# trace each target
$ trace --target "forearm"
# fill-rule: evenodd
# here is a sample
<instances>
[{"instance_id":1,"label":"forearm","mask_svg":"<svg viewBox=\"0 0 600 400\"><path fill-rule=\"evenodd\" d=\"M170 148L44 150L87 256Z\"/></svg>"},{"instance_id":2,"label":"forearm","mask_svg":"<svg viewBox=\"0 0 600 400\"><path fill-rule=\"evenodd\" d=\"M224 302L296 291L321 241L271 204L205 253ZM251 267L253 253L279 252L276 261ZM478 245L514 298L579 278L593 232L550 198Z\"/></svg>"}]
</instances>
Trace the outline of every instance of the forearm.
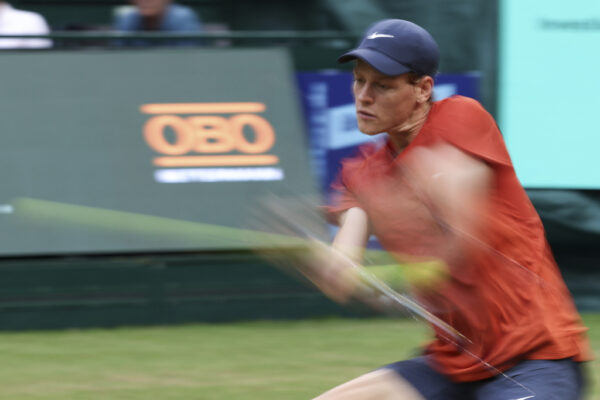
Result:
<instances>
[{"instance_id":1,"label":"forearm","mask_svg":"<svg viewBox=\"0 0 600 400\"><path fill-rule=\"evenodd\" d=\"M348 210L341 215L339 223L340 227L333 241L332 246L335 249L356 262L361 262L368 239L370 235L370 231L368 217L365 211L360 208L356 207Z\"/></svg>"},{"instance_id":2,"label":"forearm","mask_svg":"<svg viewBox=\"0 0 600 400\"><path fill-rule=\"evenodd\" d=\"M368 219L366 214L361 208L352 208L344 213L340 219L340 228L331 246L318 242L313 243L310 250L310 261L312 273L311 279L319 289L329 297L338 302L345 303L353 296L361 285L358 270L355 266L361 262L369 234Z\"/></svg>"}]
</instances>

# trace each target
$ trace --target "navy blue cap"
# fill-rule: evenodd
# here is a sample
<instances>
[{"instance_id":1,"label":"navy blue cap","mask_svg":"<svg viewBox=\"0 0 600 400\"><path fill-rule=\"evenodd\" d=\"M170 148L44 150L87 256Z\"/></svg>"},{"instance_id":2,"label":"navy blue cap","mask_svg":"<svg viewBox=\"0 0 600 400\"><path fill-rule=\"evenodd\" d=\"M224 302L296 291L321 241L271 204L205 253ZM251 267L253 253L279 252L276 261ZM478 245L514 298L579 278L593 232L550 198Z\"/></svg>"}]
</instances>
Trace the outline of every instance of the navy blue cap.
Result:
<instances>
[{"instance_id":1,"label":"navy blue cap","mask_svg":"<svg viewBox=\"0 0 600 400\"><path fill-rule=\"evenodd\" d=\"M426 30L411 22L399 19L386 19L373 24L366 32L359 46L338 58L338 62L344 63L358 58L366 62L384 75L395 76L411 71L421 75L433 76L437 73L439 62L439 49L434 39Z\"/></svg>"}]
</instances>

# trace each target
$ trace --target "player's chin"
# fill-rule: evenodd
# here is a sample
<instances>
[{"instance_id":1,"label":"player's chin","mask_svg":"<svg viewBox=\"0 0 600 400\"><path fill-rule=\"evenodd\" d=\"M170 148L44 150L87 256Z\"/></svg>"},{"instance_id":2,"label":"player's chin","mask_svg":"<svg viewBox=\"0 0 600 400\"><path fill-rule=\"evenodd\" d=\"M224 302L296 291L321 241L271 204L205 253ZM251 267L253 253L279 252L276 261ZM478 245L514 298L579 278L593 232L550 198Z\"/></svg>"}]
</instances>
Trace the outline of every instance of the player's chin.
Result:
<instances>
[{"instance_id":1,"label":"player's chin","mask_svg":"<svg viewBox=\"0 0 600 400\"><path fill-rule=\"evenodd\" d=\"M361 123L359 120L358 127L359 131L363 133L364 134L371 136L384 132L384 130L379 126L373 124L365 123Z\"/></svg>"}]
</instances>

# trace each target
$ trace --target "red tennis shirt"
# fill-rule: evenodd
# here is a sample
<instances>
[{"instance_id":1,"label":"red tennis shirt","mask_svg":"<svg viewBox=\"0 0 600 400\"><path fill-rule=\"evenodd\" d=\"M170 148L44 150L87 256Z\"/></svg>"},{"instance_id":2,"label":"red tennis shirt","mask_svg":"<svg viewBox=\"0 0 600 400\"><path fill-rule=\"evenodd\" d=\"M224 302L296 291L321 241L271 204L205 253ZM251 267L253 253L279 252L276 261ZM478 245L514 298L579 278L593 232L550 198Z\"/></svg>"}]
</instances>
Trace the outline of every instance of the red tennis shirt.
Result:
<instances>
[{"instance_id":1,"label":"red tennis shirt","mask_svg":"<svg viewBox=\"0 0 600 400\"><path fill-rule=\"evenodd\" d=\"M572 358L578 361L590 360L591 354L583 325L549 247L541 221L517 177L500 132L493 118L477 101L462 96L455 96L433 104L423 127L414 140L397 156L389 143L378 148L372 145L362 146L359 155L343 162L330 212L335 214L353 207L360 207L367 213L374 233L386 251L414 256L434 256L444 258L450 267L451 277L435 294L418 296L428 309L454 327L471 341L460 346L444 338L440 330L426 349L434 361L434 367L456 381L472 381L487 378L509 368L524 359L553 359ZM477 217L481 222L481 236L469 239L470 244L451 255L445 245L453 233L439 223L439 217L411 185L401 163L418 146L432 146L440 142L448 143L486 163L493 170L493 182L486 213Z\"/></svg>"}]
</instances>

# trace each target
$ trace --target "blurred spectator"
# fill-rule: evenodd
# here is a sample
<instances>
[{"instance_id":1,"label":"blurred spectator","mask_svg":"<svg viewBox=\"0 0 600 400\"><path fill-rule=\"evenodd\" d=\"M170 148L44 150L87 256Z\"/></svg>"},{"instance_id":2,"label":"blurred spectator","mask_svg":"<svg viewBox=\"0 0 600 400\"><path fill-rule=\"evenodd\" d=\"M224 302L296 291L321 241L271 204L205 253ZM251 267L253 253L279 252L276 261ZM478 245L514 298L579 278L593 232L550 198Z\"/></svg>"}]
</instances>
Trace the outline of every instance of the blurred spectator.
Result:
<instances>
[{"instance_id":1,"label":"blurred spectator","mask_svg":"<svg viewBox=\"0 0 600 400\"><path fill-rule=\"evenodd\" d=\"M121 32L139 32L144 31L167 32L186 32L190 33L202 31L202 25L199 17L194 10L188 7L174 3L170 0L132 0L134 6L128 6L120 7L115 10L114 29ZM179 39L158 42L154 42L144 39L132 39L119 42L123 45L142 46L146 46L160 43L171 46L182 46L199 44L199 40Z\"/></svg>"},{"instance_id":2,"label":"blurred spectator","mask_svg":"<svg viewBox=\"0 0 600 400\"><path fill-rule=\"evenodd\" d=\"M49 27L45 20L41 15L34 12L19 10L15 9L10 4L0 0L0 34L5 35L17 35L21 34L28 35L44 35L50 33ZM47 48L52 46L52 41L48 39L38 38L0 38L0 49L31 48Z\"/></svg>"}]
</instances>

